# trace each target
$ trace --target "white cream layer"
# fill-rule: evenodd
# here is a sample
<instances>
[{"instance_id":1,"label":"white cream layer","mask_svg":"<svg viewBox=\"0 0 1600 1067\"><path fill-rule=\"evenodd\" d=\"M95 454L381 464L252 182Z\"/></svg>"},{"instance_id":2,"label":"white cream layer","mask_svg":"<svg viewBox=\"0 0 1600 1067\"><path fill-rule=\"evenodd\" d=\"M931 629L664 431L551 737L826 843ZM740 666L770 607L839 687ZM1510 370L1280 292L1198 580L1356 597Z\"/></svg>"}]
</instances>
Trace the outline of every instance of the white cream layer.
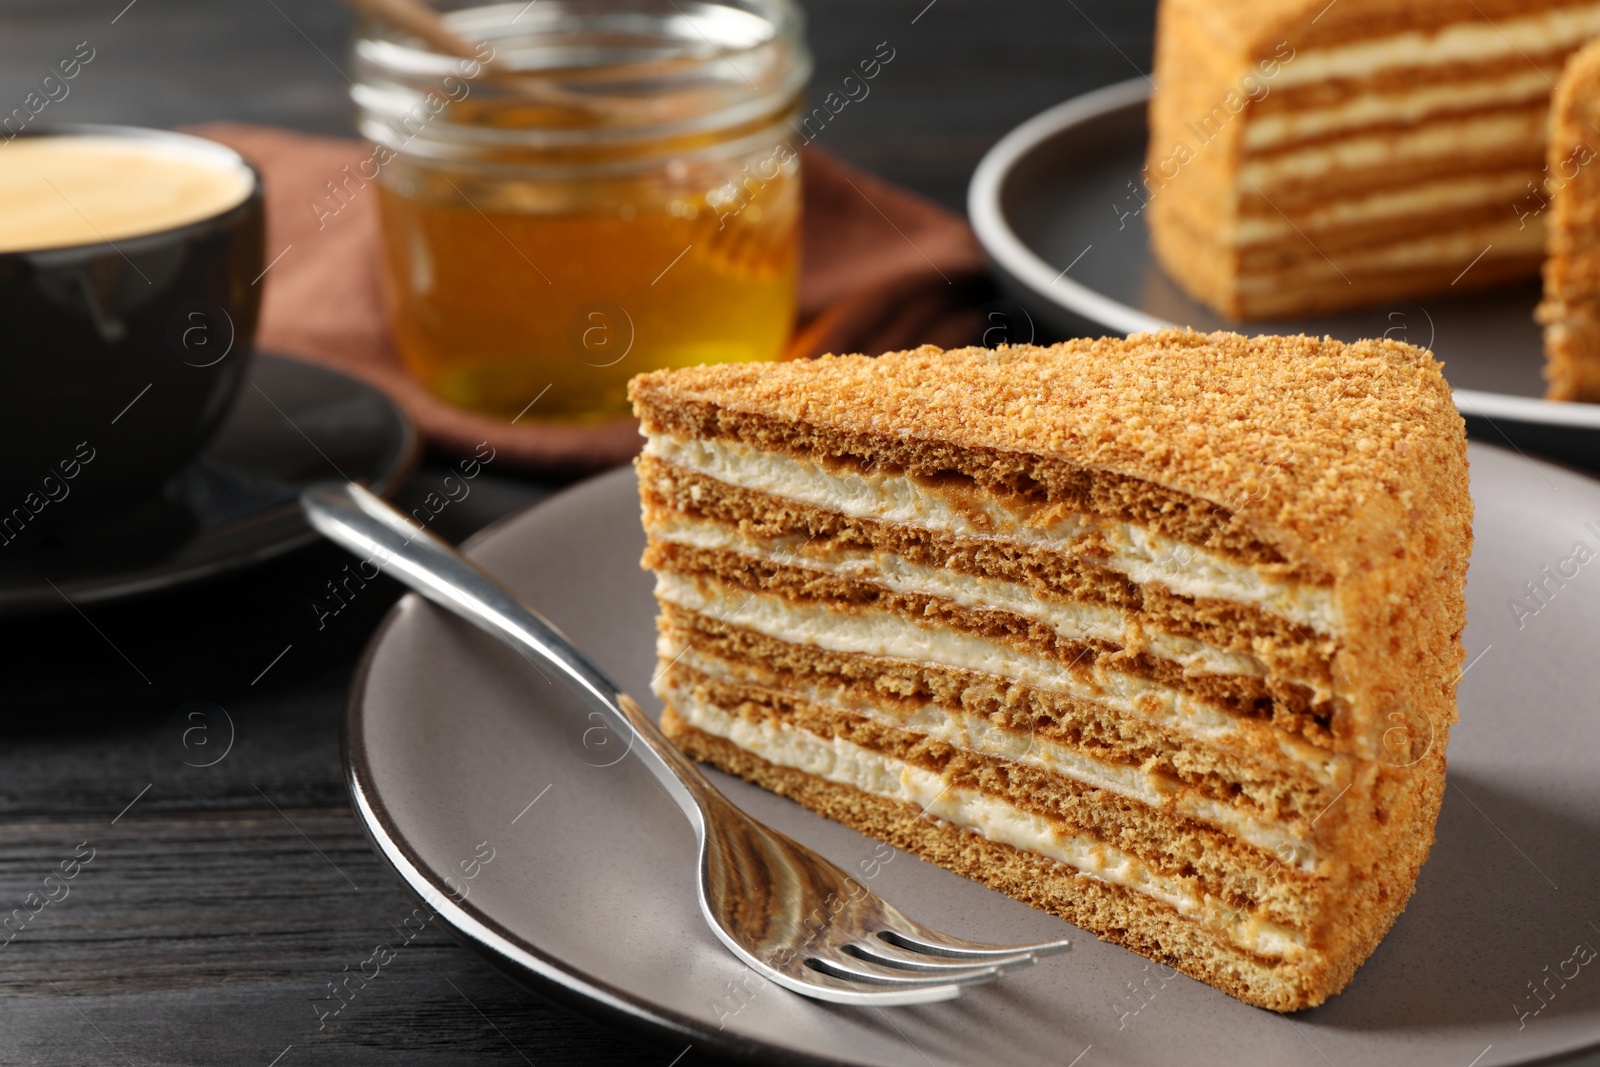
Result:
<instances>
[{"instance_id":1,"label":"white cream layer","mask_svg":"<svg viewBox=\"0 0 1600 1067\"><path fill-rule=\"evenodd\" d=\"M1027 587L1011 581L975 576L951 569L935 569L908 561L891 552L839 551L826 558L803 553L804 539L796 537L757 540L746 537L727 525L682 518L649 524L648 532L660 540L702 549L730 551L751 558L874 584L896 592L941 598L972 610L1000 611L1041 622L1066 639L1102 639L1133 650L1147 649L1155 655L1178 663L1191 673L1234 674L1265 678L1270 670L1259 658L1219 648L1198 640L1129 626L1119 611L1097 604L1040 599ZM1319 694L1319 700L1331 697L1331 692Z\"/></svg>"},{"instance_id":2,"label":"white cream layer","mask_svg":"<svg viewBox=\"0 0 1600 1067\"><path fill-rule=\"evenodd\" d=\"M1265 753L1277 753L1325 787L1334 784L1342 766L1340 756L1263 722L1240 718L1191 695L1138 676L1099 667L1091 672L1021 651L980 636L922 625L897 614L870 609L846 614L821 606L796 603L777 596L748 592L710 580L660 571L656 577L656 596L663 601L785 642L837 652L942 666L992 676L1000 686L1013 682L1100 704L1118 714L1146 719L1178 734L1214 745L1265 746Z\"/></svg>"},{"instance_id":3,"label":"white cream layer","mask_svg":"<svg viewBox=\"0 0 1600 1067\"><path fill-rule=\"evenodd\" d=\"M1369 126L1420 122L1434 115L1469 110L1473 108L1524 103L1549 104L1551 84L1540 70L1530 69L1499 77L1428 85L1401 92L1371 92L1353 96L1331 105L1260 115L1252 113L1242 138L1247 149L1257 150L1346 130L1358 130Z\"/></svg>"},{"instance_id":4,"label":"white cream layer","mask_svg":"<svg viewBox=\"0 0 1600 1067\"><path fill-rule=\"evenodd\" d=\"M1387 173L1400 170L1410 164L1462 156L1470 163L1482 153L1544 144L1546 113L1543 109L1511 113L1482 115L1458 119L1442 119L1416 130L1364 134L1316 144L1265 157L1248 158L1241 166L1238 189L1241 196L1257 191L1269 197L1281 185L1313 182L1336 172L1381 168Z\"/></svg>"},{"instance_id":5,"label":"white cream layer","mask_svg":"<svg viewBox=\"0 0 1600 1067\"><path fill-rule=\"evenodd\" d=\"M1381 71L1434 67L1457 63L1486 62L1543 54L1576 47L1600 32L1600 4L1589 4L1522 16L1492 20L1475 18L1447 25L1434 32L1411 31L1332 47L1300 50L1288 63L1283 64L1273 80L1278 88L1333 79L1346 80L1366 77Z\"/></svg>"},{"instance_id":6,"label":"white cream layer","mask_svg":"<svg viewBox=\"0 0 1600 1067\"><path fill-rule=\"evenodd\" d=\"M876 795L916 805L927 814L981 834L985 838L1041 855L1076 869L1082 875L1136 892L1170 906L1182 916L1220 933L1241 948L1266 956L1291 959L1305 952L1303 933L1239 911L1197 892L1191 883L1155 872L1133 855L1085 836L1058 832L1050 821L983 793L947 785L939 775L836 738L825 739L785 724L755 724L692 697L689 693L664 690L661 694L691 726L732 743L776 765L791 768Z\"/></svg>"},{"instance_id":7,"label":"white cream layer","mask_svg":"<svg viewBox=\"0 0 1600 1067\"><path fill-rule=\"evenodd\" d=\"M887 715L871 703L850 699L841 688L805 684L785 689L787 694L815 706L868 719L952 745L963 750L1028 766L1215 826L1252 845L1311 872L1317 866L1314 845L1275 822L1256 818L1227 804L1193 793L1181 782L1169 776L1130 765L1110 763L1090 757L1055 741L1000 728L983 716L958 713L928 702L907 714ZM663 663L673 663L721 681L744 684L762 684L739 665L689 649L679 648L664 634L658 649Z\"/></svg>"},{"instance_id":8,"label":"white cream layer","mask_svg":"<svg viewBox=\"0 0 1600 1067\"><path fill-rule=\"evenodd\" d=\"M1312 212L1297 213L1292 221L1271 208L1241 218L1232 235L1235 246L1247 247L1282 240L1301 240L1320 231L1370 224L1408 220L1424 213L1459 212L1490 206L1499 210L1508 218L1515 219L1514 204L1528 197L1529 174L1520 172L1447 179L1347 198L1330 200ZM1457 229L1446 220L1440 224L1455 233ZM1528 226L1539 226L1541 219L1528 219Z\"/></svg>"},{"instance_id":9,"label":"white cream layer","mask_svg":"<svg viewBox=\"0 0 1600 1067\"><path fill-rule=\"evenodd\" d=\"M1509 256L1532 257L1542 253L1544 228L1532 225L1521 228L1514 217L1503 223L1472 227L1366 248L1325 253L1308 244L1300 259L1289 264L1272 264L1265 271L1253 268L1242 272L1238 283L1241 292L1272 292L1290 284L1327 284L1332 270L1348 275L1445 267L1467 271L1477 258L1491 250L1495 260Z\"/></svg>"},{"instance_id":10,"label":"white cream layer","mask_svg":"<svg viewBox=\"0 0 1600 1067\"><path fill-rule=\"evenodd\" d=\"M955 506L948 498L905 475L874 472L833 473L808 458L757 449L744 443L652 435L645 448L646 454L725 483L858 518L919 527L941 534L979 540L1008 541L1063 553L1074 538L1098 531L1109 545L1112 555L1094 560L1140 584L1160 584L1183 596L1228 600L1261 608L1320 635L1339 636L1342 616L1330 588L1280 581L1249 565L1236 562L1134 525L1051 508L1043 517L1016 513L992 497L973 494L980 513Z\"/></svg>"}]
</instances>

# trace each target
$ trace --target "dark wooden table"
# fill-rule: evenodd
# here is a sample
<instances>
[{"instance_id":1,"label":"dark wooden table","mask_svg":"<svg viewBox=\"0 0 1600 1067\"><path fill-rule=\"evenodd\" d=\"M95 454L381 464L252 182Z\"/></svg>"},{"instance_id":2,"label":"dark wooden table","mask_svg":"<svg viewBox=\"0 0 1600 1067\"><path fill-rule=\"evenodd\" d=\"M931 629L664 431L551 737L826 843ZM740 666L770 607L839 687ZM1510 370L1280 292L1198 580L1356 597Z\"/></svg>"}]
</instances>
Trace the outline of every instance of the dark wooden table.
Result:
<instances>
[{"instance_id":1,"label":"dark wooden table","mask_svg":"<svg viewBox=\"0 0 1600 1067\"><path fill-rule=\"evenodd\" d=\"M439 929L428 929L336 1019L320 1027L312 1005L347 968L356 969L413 905L371 852L350 811L339 764L338 727L354 661L397 590L375 583L321 629L311 604L345 559L320 546L197 590L0 625L0 914L18 906L61 862L90 855L64 897L43 909L0 954L0 1064L254 1064L260 1067L360 1063L698 1064L712 1061L700 1048L580 1018L507 981ZM1148 69L1152 0L935 0L808 1L820 92L887 40L898 54L869 97L828 124L820 144L959 210L969 174L987 146L1021 120L1071 95ZM221 119L273 123L326 134L351 133L343 65L351 18L328 0L9 0L0 5L0 112L19 104L58 60L86 41L95 57L42 119L166 125ZM561 487L485 473L435 527L456 539ZM415 503L440 483L446 467L427 462L401 495ZM228 755L204 769L188 726L206 722L211 756L231 736Z\"/></svg>"}]
</instances>

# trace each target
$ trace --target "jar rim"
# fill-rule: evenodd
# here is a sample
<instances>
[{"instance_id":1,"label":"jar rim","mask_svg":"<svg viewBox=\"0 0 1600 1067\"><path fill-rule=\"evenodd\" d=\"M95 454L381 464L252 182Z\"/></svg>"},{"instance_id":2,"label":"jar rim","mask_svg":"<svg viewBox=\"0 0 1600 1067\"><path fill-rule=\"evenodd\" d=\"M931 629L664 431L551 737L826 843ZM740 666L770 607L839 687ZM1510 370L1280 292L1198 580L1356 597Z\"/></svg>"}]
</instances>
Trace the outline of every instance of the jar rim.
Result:
<instances>
[{"instance_id":1,"label":"jar rim","mask_svg":"<svg viewBox=\"0 0 1600 1067\"><path fill-rule=\"evenodd\" d=\"M671 0L659 0L673 12L670 17L686 20L697 9L716 9L750 16L743 23L759 22L769 28L772 33L740 43L724 37L719 43L702 33L700 38L726 58L758 48L779 39L801 39L805 28L805 14L794 0L687 0L683 6ZM532 12L526 25L530 28L558 23L563 14L570 18L580 17L574 9L585 5L583 0L535 0L534 4L516 0L487 4L446 0L455 6L441 13L441 22L465 41L488 40L477 36L479 30L495 31L503 28L498 19L515 10L504 26L516 25ZM370 15L359 16L356 42L368 41L392 45L396 50L389 53L397 67L404 65L418 73L446 74L458 58L429 47L420 38L363 32L376 24ZM644 13L630 10L656 4L658 0L633 0L627 3L596 4L605 19L616 19Z\"/></svg>"},{"instance_id":2,"label":"jar rim","mask_svg":"<svg viewBox=\"0 0 1600 1067\"><path fill-rule=\"evenodd\" d=\"M515 0L505 3L463 5L445 14L446 25L477 46L484 60L449 55L365 17L360 21L354 47L356 82L350 91L362 133L398 153L448 157L464 151L532 151L631 145L715 136L725 130L736 136L792 111L811 74L811 58L804 41L804 14L793 0L612 0ZM475 93L481 111L547 108L557 120L508 124L462 121L444 105L463 102Z\"/></svg>"}]
</instances>

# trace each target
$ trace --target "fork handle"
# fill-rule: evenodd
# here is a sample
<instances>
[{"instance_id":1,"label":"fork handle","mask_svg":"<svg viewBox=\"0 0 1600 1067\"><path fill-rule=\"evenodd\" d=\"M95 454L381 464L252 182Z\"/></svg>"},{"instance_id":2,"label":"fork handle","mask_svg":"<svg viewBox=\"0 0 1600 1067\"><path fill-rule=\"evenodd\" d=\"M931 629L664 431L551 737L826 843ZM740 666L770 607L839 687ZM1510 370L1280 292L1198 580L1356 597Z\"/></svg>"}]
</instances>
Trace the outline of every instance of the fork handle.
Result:
<instances>
[{"instance_id":1,"label":"fork handle","mask_svg":"<svg viewBox=\"0 0 1600 1067\"><path fill-rule=\"evenodd\" d=\"M367 489L350 482L326 482L305 489L299 500L310 525L333 542L370 560L384 572L431 601L515 647L538 668L550 668L574 684L586 699L609 715L629 738L629 751L640 757L700 834L704 832L708 806L728 802L685 755L667 739L655 722L549 621L491 575L442 540L416 524Z\"/></svg>"}]
</instances>

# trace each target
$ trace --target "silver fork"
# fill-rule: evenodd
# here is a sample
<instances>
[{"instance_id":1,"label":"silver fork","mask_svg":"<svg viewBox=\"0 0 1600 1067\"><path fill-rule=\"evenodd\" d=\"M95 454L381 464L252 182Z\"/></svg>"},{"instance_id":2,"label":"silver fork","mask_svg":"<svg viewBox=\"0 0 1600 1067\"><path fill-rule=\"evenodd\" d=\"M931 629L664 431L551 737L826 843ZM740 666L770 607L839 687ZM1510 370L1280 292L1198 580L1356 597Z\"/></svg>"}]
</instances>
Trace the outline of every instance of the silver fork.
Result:
<instances>
[{"instance_id":1,"label":"silver fork","mask_svg":"<svg viewBox=\"0 0 1600 1067\"><path fill-rule=\"evenodd\" d=\"M510 643L538 666L559 672L629 735L629 747L647 766L695 828L699 844L698 896L701 910L717 936L747 966L778 985L819 1000L865 1006L919 1003L955 998L963 988L1070 946L1066 939L1028 945L992 946L943 935L911 920L845 872L801 844L747 816L724 797L641 708L549 622L489 574L361 486L329 483L305 490L300 502L312 526L331 540L377 564L385 572L437 604Z\"/></svg>"}]
</instances>

